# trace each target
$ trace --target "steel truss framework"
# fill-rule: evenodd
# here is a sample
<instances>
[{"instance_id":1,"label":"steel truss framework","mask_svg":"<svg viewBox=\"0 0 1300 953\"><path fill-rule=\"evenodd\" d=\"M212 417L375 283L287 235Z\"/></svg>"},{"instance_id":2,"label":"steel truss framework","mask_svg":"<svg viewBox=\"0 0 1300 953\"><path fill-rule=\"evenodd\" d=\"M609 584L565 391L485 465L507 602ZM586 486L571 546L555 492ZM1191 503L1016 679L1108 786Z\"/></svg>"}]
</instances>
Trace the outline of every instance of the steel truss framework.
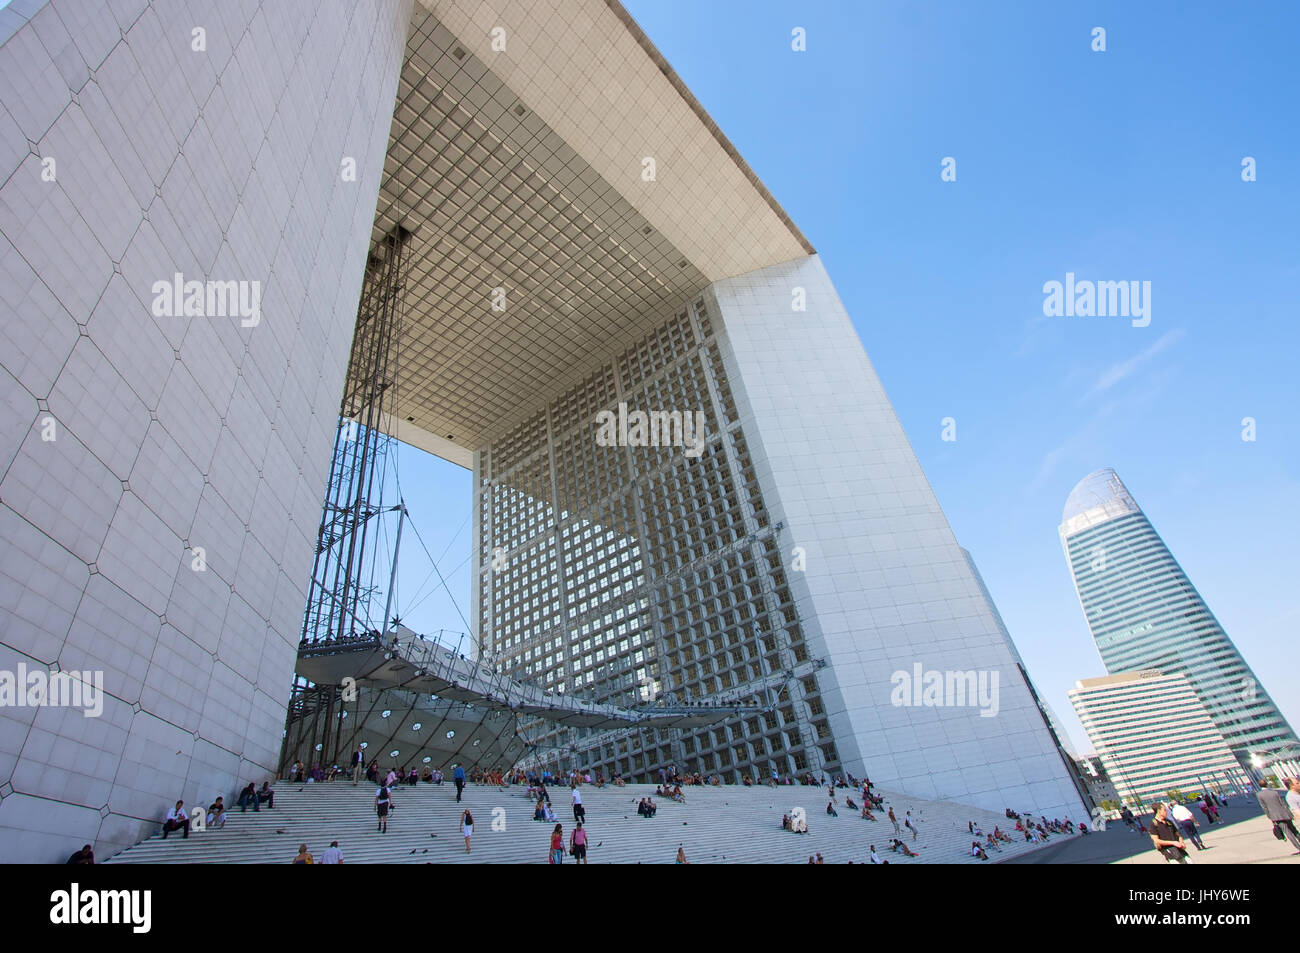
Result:
<instances>
[{"instance_id":1,"label":"steel truss framework","mask_svg":"<svg viewBox=\"0 0 1300 953\"><path fill-rule=\"evenodd\" d=\"M397 395L397 355L400 341L412 232L398 224L372 251L365 275L344 388L299 647L387 628L393 581L388 579L388 601L380 620L372 620L372 602L380 588L376 578L381 550L379 514L387 512L405 513L403 505L384 507L380 501L387 464L395 439L383 430L383 423L395 410ZM287 715L280 765L282 773L294 758L316 753L323 764L332 761L342 743L340 685L314 684L298 674ZM396 568L396 551L390 564Z\"/></svg>"}]
</instances>

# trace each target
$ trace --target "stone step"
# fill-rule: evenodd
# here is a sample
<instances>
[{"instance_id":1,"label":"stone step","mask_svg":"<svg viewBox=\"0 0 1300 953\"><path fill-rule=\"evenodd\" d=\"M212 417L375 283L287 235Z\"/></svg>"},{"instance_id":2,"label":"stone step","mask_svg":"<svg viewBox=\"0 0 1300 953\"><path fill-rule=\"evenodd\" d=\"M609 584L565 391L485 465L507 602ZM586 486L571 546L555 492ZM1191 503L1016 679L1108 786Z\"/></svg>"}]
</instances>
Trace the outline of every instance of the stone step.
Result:
<instances>
[{"instance_id":1,"label":"stone step","mask_svg":"<svg viewBox=\"0 0 1300 953\"><path fill-rule=\"evenodd\" d=\"M635 813L638 799L653 792L653 786L637 785L623 788L582 788L592 863L673 863L679 844L691 862L799 863L820 852L828 863L867 862L869 845L892 863L982 863L971 855L967 821L976 821L988 832L997 824L1007 830L1006 818L970 807L881 792L900 820L911 809L920 832L916 841L904 827L901 838L921 856L909 859L886 848L894 832L883 810L874 823L843 807L845 791L837 792L839 817L825 815L825 790L800 786L777 787L686 787L686 804L657 797L658 816L646 820ZM276 786L276 809L229 813L225 829L154 837L111 858L110 863L288 863L304 841L316 856L333 840L339 840L345 863L547 863L552 823L532 821L533 804L522 787L467 786L463 804L457 804L452 784L395 787L387 834L378 832L373 806L375 785L340 782ZM552 803L567 840L574 825L568 790L552 788ZM781 816L802 805L811 831L799 836L780 829ZM470 855L458 830L461 809L470 808L476 820ZM1020 840L990 853L992 861L1020 855L1040 847Z\"/></svg>"}]
</instances>

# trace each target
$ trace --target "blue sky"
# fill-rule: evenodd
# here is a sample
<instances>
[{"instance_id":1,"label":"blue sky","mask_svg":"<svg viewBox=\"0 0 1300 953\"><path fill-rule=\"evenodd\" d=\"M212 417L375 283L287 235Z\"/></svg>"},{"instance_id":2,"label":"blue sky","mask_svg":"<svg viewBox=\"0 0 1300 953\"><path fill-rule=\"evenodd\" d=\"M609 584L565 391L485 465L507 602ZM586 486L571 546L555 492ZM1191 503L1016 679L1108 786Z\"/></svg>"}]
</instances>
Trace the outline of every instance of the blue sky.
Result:
<instances>
[{"instance_id":1,"label":"blue sky","mask_svg":"<svg viewBox=\"0 0 1300 953\"><path fill-rule=\"evenodd\" d=\"M1081 749L1087 742L1064 693L1079 678L1104 674L1069 579L1056 530L1072 485L1096 467L1114 466L1292 724L1300 724L1300 688L1295 677L1300 481L1297 292L1300 287L1300 138L1296 118L1300 8L1285 3L1216 8L1208 4L731 3L624 0L626 6L822 256L960 542L972 552L1037 685ZM401 475L417 525L436 557L447 546L452 589L467 615L469 535L469 474L407 450ZM1082 279L1151 281L1151 325L1138 329L1125 318L1043 317L1043 284L1070 271ZM445 593L427 598L409 617L426 628L464 628ZM401 605L431 571L414 553L402 576ZM957 181L940 181L941 159L956 158ZM807 52L790 50L791 29L806 29ZM1257 182L1240 178L1244 156L1257 160ZM940 440L944 417L956 418L957 441ZM1090 49L1095 26L1107 29L1105 53ZM1243 442L1241 420L1257 420L1257 441Z\"/></svg>"}]
</instances>

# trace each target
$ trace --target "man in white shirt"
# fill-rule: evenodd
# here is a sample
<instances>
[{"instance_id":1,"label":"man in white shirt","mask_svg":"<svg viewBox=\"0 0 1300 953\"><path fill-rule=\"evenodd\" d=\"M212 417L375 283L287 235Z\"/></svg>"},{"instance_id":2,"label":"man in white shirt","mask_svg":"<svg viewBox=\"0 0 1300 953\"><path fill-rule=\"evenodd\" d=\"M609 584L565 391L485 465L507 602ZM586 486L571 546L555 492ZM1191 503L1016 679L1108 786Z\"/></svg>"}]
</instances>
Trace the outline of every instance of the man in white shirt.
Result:
<instances>
[{"instance_id":1,"label":"man in white shirt","mask_svg":"<svg viewBox=\"0 0 1300 953\"><path fill-rule=\"evenodd\" d=\"M880 864L881 860L877 854L874 845L870 845L870 862L873 864Z\"/></svg>"},{"instance_id":2,"label":"man in white shirt","mask_svg":"<svg viewBox=\"0 0 1300 953\"><path fill-rule=\"evenodd\" d=\"M332 841L329 847L320 856L318 863L323 864L343 864L341 849L340 851L337 841Z\"/></svg>"},{"instance_id":3,"label":"man in white shirt","mask_svg":"<svg viewBox=\"0 0 1300 953\"><path fill-rule=\"evenodd\" d=\"M574 820L576 822L585 820L585 810L583 806L580 791L576 784L576 779L571 791Z\"/></svg>"},{"instance_id":4,"label":"man in white shirt","mask_svg":"<svg viewBox=\"0 0 1300 953\"><path fill-rule=\"evenodd\" d=\"M162 839L166 839L169 832L178 829L183 829L183 838L187 839L190 831L190 821L183 805L183 800L178 800L173 808L167 812L162 832Z\"/></svg>"},{"instance_id":5,"label":"man in white shirt","mask_svg":"<svg viewBox=\"0 0 1300 953\"><path fill-rule=\"evenodd\" d=\"M1287 778L1285 781L1287 792L1285 799L1288 806L1291 810L1295 819L1300 820L1300 779L1294 778Z\"/></svg>"},{"instance_id":6,"label":"man in white shirt","mask_svg":"<svg viewBox=\"0 0 1300 953\"><path fill-rule=\"evenodd\" d=\"M1198 851L1206 849L1199 835L1195 817L1185 805L1180 803L1174 803L1172 810L1172 818L1182 832L1185 837L1193 842Z\"/></svg>"}]
</instances>

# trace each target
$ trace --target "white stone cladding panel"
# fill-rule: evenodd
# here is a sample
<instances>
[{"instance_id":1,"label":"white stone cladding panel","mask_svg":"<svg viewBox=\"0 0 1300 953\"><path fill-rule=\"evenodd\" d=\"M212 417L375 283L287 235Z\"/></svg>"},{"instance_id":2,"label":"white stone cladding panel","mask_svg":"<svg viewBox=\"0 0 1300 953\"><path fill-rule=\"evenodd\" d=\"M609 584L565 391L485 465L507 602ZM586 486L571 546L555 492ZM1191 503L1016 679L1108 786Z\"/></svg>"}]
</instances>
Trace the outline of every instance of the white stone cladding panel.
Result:
<instances>
[{"instance_id":1,"label":"white stone cladding panel","mask_svg":"<svg viewBox=\"0 0 1300 953\"><path fill-rule=\"evenodd\" d=\"M763 493L774 520L786 523L779 539L788 562L796 545L806 550L807 570L788 573L813 654L830 663L818 676L838 753L850 771L867 773L881 787L998 810L1008 806L1080 820L1083 808L1016 664L852 325L817 255L714 283L709 294L718 318L719 344ZM998 673L998 715L981 718L979 707L891 705L892 675L920 662L925 670ZM793 311L794 288L806 292L807 311Z\"/></svg>"},{"instance_id":2,"label":"white stone cladding panel","mask_svg":"<svg viewBox=\"0 0 1300 953\"><path fill-rule=\"evenodd\" d=\"M58 664L104 671L107 708L101 720L68 710L0 711L0 787L14 781L14 793L0 798L0 860L58 862L89 840L102 856L150 834L178 796L197 804L275 771L333 436L412 6L411 0L368 0L342 5L280 0L50 0L20 0L0 17L0 402L8 413L0 437L0 664ZM155 282L258 281L262 291L259 319L245 327L239 315L186 316L156 305ZM46 415L59 427L55 443L39 439ZM356 181L339 175L344 155L356 159ZM207 566L195 569L193 547L204 547ZM192 48L197 27L205 30L206 50ZM55 159L55 176L43 176L43 156Z\"/></svg>"}]
</instances>

